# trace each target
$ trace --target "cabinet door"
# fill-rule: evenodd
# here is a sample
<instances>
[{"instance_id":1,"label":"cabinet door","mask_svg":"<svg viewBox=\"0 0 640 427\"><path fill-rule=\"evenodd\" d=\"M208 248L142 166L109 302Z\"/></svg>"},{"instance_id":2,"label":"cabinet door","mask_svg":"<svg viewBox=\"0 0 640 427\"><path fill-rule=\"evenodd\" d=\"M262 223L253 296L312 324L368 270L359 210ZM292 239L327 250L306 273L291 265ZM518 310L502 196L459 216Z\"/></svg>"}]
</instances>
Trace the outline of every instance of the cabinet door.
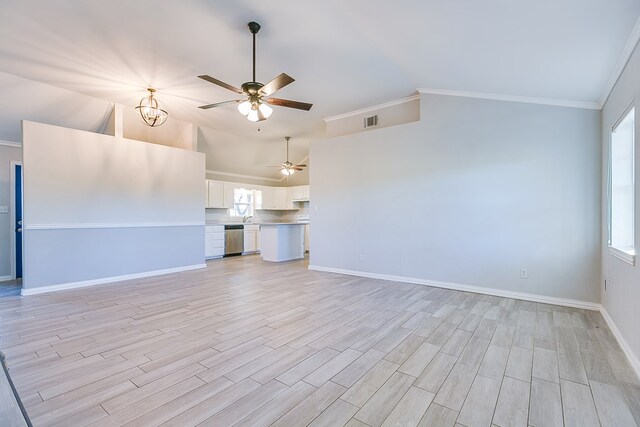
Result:
<instances>
[{"instance_id":1,"label":"cabinet door","mask_svg":"<svg viewBox=\"0 0 640 427\"><path fill-rule=\"evenodd\" d=\"M275 188L266 186L262 188L262 204L261 208L264 209L274 209L275 207Z\"/></svg>"},{"instance_id":2,"label":"cabinet door","mask_svg":"<svg viewBox=\"0 0 640 427\"><path fill-rule=\"evenodd\" d=\"M234 191L237 185L233 183L224 182L223 201L223 202L221 207L226 208L232 208L234 204Z\"/></svg>"},{"instance_id":3,"label":"cabinet door","mask_svg":"<svg viewBox=\"0 0 640 427\"><path fill-rule=\"evenodd\" d=\"M303 185L305 186L301 186L302 198L306 200L309 200L310 198L310 186L308 185Z\"/></svg>"},{"instance_id":4,"label":"cabinet door","mask_svg":"<svg viewBox=\"0 0 640 427\"><path fill-rule=\"evenodd\" d=\"M216 208L223 208L224 206L223 198L224 190L224 186L223 182L211 180L207 180L207 207Z\"/></svg>"},{"instance_id":5,"label":"cabinet door","mask_svg":"<svg viewBox=\"0 0 640 427\"><path fill-rule=\"evenodd\" d=\"M303 186L295 186L293 187L289 187L289 191L292 193L291 196L292 200L299 200L303 199Z\"/></svg>"},{"instance_id":6,"label":"cabinet door","mask_svg":"<svg viewBox=\"0 0 640 427\"><path fill-rule=\"evenodd\" d=\"M287 199L287 189L286 187L282 187L280 188L276 188L275 191L275 209L286 209L288 208Z\"/></svg>"},{"instance_id":7,"label":"cabinet door","mask_svg":"<svg viewBox=\"0 0 640 427\"><path fill-rule=\"evenodd\" d=\"M244 252L253 252L257 251L256 237L257 233L256 231L249 231L245 230L244 233Z\"/></svg>"},{"instance_id":8,"label":"cabinet door","mask_svg":"<svg viewBox=\"0 0 640 427\"><path fill-rule=\"evenodd\" d=\"M205 258L209 258L215 256L214 237L214 233L205 233Z\"/></svg>"}]
</instances>

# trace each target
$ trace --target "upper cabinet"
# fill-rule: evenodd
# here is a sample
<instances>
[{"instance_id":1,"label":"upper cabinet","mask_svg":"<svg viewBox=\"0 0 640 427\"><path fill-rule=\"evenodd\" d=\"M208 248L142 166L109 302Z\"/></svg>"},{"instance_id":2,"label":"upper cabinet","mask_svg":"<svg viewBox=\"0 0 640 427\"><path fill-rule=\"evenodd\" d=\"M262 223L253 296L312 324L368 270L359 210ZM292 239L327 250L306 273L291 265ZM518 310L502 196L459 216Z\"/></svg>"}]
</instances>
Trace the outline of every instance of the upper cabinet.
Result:
<instances>
[{"instance_id":1,"label":"upper cabinet","mask_svg":"<svg viewBox=\"0 0 640 427\"><path fill-rule=\"evenodd\" d=\"M257 208L262 209L275 209L275 188L266 186L262 188L262 204Z\"/></svg>"},{"instance_id":2,"label":"upper cabinet","mask_svg":"<svg viewBox=\"0 0 640 427\"><path fill-rule=\"evenodd\" d=\"M275 209L287 209L291 208L288 204L287 196L288 194L288 189L285 187L277 187L279 188L275 188Z\"/></svg>"},{"instance_id":3,"label":"upper cabinet","mask_svg":"<svg viewBox=\"0 0 640 427\"><path fill-rule=\"evenodd\" d=\"M303 185L299 186L288 187L288 190L290 194L290 200L293 202L298 202L309 201L310 191L310 185Z\"/></svg>"},{"instance_id":4,"label":"upper cabinet","mask_svg":"<svg viewBox=\"0 0 640 427\"><path fill-rule=\"evenodd\" d=\"M256 190L255 201L255 208L266 210L299 210L298 202L304 202L309 200L309 185L305 185L292 187L285 187L253 186L244 184L212 180L206 180L206 208L214 208L229 209L234 207L234 190L237 188L253 188Z\"/></svg>"},{"instance_id":5,"label":"upper cabinet","mask_svg":"<svg viewBox=\"0 0 640 427\"><path fill-rule=\"evenodd\" d=\"M292 206L290 206L288 195L288 189L285 187L266 187L262 187L262 203L259 209L270 210L285 210L296 209Z\"/></svg>"},{"instance_id":6,"label":"upper cabinet","mask_svg":"<svg viewBox=\"0 0 640 427\"><path fill-rule=\"evenodd\" d=\"M234 195L234 185L231 183L220 181L210 180L206 180L207 195L206 204L206 208L222 208L227 209L233 207Z\"/></svg>"}]
</instances>

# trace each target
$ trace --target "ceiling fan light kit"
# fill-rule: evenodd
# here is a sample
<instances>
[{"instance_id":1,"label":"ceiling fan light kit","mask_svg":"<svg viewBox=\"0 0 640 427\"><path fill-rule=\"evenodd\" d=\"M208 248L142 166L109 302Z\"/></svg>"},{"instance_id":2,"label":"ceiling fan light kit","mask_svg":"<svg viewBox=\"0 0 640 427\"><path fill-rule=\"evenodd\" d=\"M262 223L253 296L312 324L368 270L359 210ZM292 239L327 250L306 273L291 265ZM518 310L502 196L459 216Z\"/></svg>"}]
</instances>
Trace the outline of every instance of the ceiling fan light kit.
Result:
<instances>
[{"instance_id":1,"label":"ceiling fan light kit","mask_svg":"<svg viewBox=\"0 0 640 427\"><path fill-rule=\"evenodd\" d=\"M313 104L276 98L266 98L295 80L284 72L265 85L256 81L256 35L261 28L259 24L255 22L249 22L248 27L253 37L253 81L246 82L238 88L207 75L201 75L197 77L236 93L247 96L244 99L225 101L198 107L204 109L208 109L232 103L238 103L237 110L250 121L257 122L265 120L272 115L273 110L268 104L309 111Z\"/></svg>"},{"instance_id":2,"label":"ceiling fan light kit","mask_svg":"<svg viewBox=\"0 0 640 427\"><path fill-rule=\"evenodd\" d=\"M144 123L151 127L158 127L165 123L168 117L168 112L160 108L158 102L154 97L155 89L151 88L148 88L149 95L141 99L139 105L135 109L139 112Z\"/></svg>"}]
</instances>

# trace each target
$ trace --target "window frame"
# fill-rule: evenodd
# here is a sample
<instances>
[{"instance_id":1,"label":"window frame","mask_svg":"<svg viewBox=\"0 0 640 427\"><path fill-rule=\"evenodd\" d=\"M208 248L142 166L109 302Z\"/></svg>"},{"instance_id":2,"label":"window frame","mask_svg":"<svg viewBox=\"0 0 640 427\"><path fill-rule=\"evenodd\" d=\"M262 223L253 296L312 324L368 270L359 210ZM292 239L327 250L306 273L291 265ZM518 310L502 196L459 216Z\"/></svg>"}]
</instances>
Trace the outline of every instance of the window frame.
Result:
<instances>
[{"instance_id":1,"label":"window frame","mask_svg":"<svg viewBox=\"0 0 640 427\"><path fill-rule=\"evenodd\" d=\"M233 207L229 208L228 214L230 219L242 219L248 216L252 217L255 213L256 208L257 192L260 191L253 188L241 187L235 187L234 190ZM251 192L252 194L251 203L236 203L236 198L235 196L236 190L243 190L246 192ZM239 205L245 205L249 207L249 211L248 215L235 215L236 211L237 211L236 206Z\"/></svg>"},{"instance_id":2,"label":"window frame","mask_svg":"<svg viewBox=\"0 0 640 427\"><path fill-rule=\"evenodd\" d=\"M636 117L635 100L632 100L619 117L611 126L609 130L608 163L607 202L607 210L608 243L609 253L615 257L633 266L635 265L636 257L636 247L637 243L635 237L636 225L635 220L636 208L635 210L636 198L636 136L635 127ZM623 248L614 246L612 241L613 203L613 136L618 127L623 123L633 111L632 148L631 158L632 192L631 196L632 200L631 205L632 213L631 236L632 244L631 248Z\"/></svg>"}]
</instances>

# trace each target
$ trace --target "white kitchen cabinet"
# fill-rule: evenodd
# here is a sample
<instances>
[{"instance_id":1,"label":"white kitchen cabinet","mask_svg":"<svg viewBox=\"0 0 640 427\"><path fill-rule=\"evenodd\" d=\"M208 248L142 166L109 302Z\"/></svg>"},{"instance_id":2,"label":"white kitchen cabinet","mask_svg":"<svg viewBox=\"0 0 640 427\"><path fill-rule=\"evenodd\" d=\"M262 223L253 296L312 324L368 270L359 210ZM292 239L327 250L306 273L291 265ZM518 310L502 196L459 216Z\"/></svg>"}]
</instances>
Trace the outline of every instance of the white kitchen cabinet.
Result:
<instances>
[{"instance_id":1,"label":"white kitchen cabinet","mask_svg":"<svg viewBox=\"0 0 640 427\"><path fill-rule=\"evenodd\" d=\"M228 182L224 182L223 186L224 188L223 201L224 199L223 208L232 208L234 204L234 192L235 188L241 187L241 185L233 183Z\"/></svg>"},{"instance_id":2,"label":"white kitchen cabinet","mask_svg":"<svg viewBox=\"0 0 640 427\"><path fill-rule=\"evenodd\" d=\"M224 186L223 182L219 181L211 180L206 180L207 192L207 200L206 207L211 208L224 208Z\"/></svg>"},{"instance_id":3,"label":"white kitchen cabinet","mask_svg":"<svg viewBox=\"0 0 640 427\"><path fill-rule=\"evenodd\" d=\"M272 187L264 186L262 189L261 206L257 209L270 210L297 210L298 208L293 204L287 187Z\"/></svg>"},{"instance_id":4,"label":"white kitchen cabinet","mask_svg":"<svg viewBox=\"0 0 640 427\"><path fill-rule=\"evenodd\" d=\"M292 208L288 204L288 189L285 187L276 187L275 190L275 209L283 210Z\"/></svg>"},{"instance_id":5,"label":"white kitchen cabinet","mask_svg":"<svg viewBox=\"0 0 640 427\"><path fill-rule=\"evenodd\" d=\"M310 189L309 185L303 185L290 187L288 189L290 193L290 197L293 202L300 202L309 200L309 189Z\"/></svg>"},{"instance_id":6,"label":"white kitchen cabinet","mask_svg":"<svg viewBox=\"0 0 640 427\"><path fill-rule=\"evenodd\" d=\"M209 259L222 257L224 253L224 226L219 226L205 226L205 259Z\"/></svg>"},{"instance_id":7,"label":"white kitchen cabinet","mask_svg":"<svg viewBox=\"0 0 640 427\"><path fill-rule=\"evenodd\" d=\"M264 186L262 189L262 200L261 209L275 209L275 188L273 187Z\"/></svg>"},{"instance_id":8,"label":"white kitchen cabinet","mask_svg":"<svg viewBox=\"0 0 640 427\"><path fill-rule=\"evenodd\" d=\"M309 239L309 224L306 224L304 228L304 250L305 252L309 252L310 248Z\"/></svg>"},{"instance_id":9,"label":"white kitchen cabinet","mask_svg":"<svg viewBox=\"0 0 640 427\"><path fill-rule=\"evenodd\" d=\"M206 204L206 208L220 208L227 209L233 207L234 199L234 190L237 186L236 184L222 181L210 180L206 180L207 197Z\"/></svg>"},{"instance_id":10,"label":"white kitchen cabinet","mask_svg":"<svg viewBox=\"0 0 640 427\"><path fill-rule=\"evenodd\" d=\"M244 253L254 253L259 251L259 233L260 225L244 225Z\"/></svg>"}]
</instances>

